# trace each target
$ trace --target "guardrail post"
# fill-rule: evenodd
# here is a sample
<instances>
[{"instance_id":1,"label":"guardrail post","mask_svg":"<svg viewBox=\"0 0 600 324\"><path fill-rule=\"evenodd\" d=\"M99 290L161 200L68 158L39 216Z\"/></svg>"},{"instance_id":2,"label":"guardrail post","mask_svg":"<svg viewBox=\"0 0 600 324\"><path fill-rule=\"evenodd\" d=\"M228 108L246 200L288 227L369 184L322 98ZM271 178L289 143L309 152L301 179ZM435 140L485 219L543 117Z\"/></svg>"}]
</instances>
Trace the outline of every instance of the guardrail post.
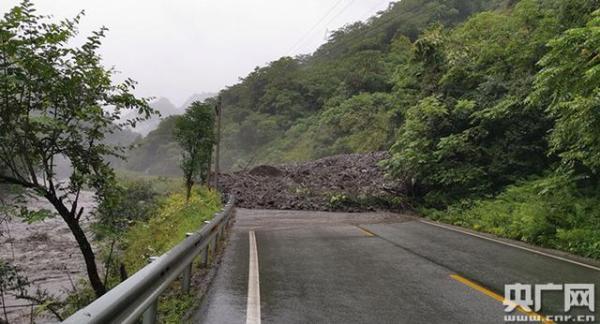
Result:
<instances>
[{"instance_id":1,"label":"guardrail post","mask_svg":"<svg viewBox=\"0 0 600 324\"><path fill-rule=\"evenodd\" d=\"M157 322L158 300L156 300L144 311L143 316L143 324L154 324ZM152 263L154 261L159 258L154 256L148 259L148 263Z\"/></svg>"},{"instance_id":2,"label":"guardrail post","mask_svg":"<svg viewBox=\"0 0 600 324\"><path fill-rule=\"evenodd\" d=\"M228 220L226 220L223 224L221 228L221 238L224 239L225 235L226 227L227 229Z\"/></svg>"},{"instance_id":3,"label":"guardrail post","mask_svg":"<svg viewBox=\"0 0 600 324\"><path fill-rule=\"evenodd\" d=\"M202 253L202 264L204 267L208 267L209 255L209 247L208 244Z\"/></svg>"},{"instance_id":4,"label":"guardrail post","mask_svg":"<svg viewBox=\"0 0 600 324\"><path fill-rule=\"evenodd\" d=\"M212 260L214 260L216 252L216 245L218 237L218 234L217 234L215 235L214 235L212 240L211 247L211 254Z\"/></svg>"},{"instance_id":5,"label":"guardrail post","mask_svg":"<svg viewBox=\"0 0 600 324\"><path fill-rule=\"evenodd\" d=\"M183 292L187 294L188 293L190 292L191 283L192 267L193 261L188 265L186 266L183 272L182 277L182 288ZM186 233L186 238L194 234L192 233Z\"/></svg>"}]
</instances>

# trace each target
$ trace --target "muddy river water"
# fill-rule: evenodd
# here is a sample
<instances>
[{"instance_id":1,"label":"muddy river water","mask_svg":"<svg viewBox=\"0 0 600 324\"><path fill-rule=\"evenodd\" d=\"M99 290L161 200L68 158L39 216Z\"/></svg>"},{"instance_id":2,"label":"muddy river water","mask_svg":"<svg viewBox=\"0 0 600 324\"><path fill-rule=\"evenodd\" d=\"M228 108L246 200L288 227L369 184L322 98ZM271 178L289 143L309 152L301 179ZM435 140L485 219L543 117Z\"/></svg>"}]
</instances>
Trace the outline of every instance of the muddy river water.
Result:
<instances>
[{"instance_id":1,"label":"muddy river water","mask_svg":"<svg viewBox=\"0 0 600 324\"><path fill-rule=\"evenodd\" d=\"M26 223L19 219L13 219L1 224L0 249L0 258L6 260L20 268L22 274L26 276L31 283L31 291L38 289L45 290L51 295L61 298L73 289L73 284L85 277L85 265L78 247L70 231L62 219L58 216L53 218L31 224ZM9 323L31 323L31 314L32 308L28 300L18 300L10 296L5 301ZM82 220L85 228L90 222L90 211L96 206L92 192L82 192L79 205L86 208ZM51 206L44 199L31 199L27 204L29 208L38 209L43 208L52 210ZM41 314L35 318L35 323L50 323L57 322L57 318L47 315ZM0 304L0 318L4 319L4 312Z\"/></svg>"}]
</instances>

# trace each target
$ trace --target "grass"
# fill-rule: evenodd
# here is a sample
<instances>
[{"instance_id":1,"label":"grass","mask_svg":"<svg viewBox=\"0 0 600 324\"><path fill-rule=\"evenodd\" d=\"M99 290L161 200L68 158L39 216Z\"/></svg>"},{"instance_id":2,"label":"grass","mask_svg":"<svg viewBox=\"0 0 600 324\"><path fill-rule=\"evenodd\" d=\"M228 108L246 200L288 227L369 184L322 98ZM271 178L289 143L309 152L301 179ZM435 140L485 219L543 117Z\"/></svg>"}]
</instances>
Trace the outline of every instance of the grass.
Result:
<instances>
[{"instance_id":1,"label":"grass","mask_svg":"<svg viewBox=\"0 0 600 324\"><path fill-rule=\"evenodd\" d=\"M338 193L328 193L329 200L328 204L331 209L336 210L356 209L363 210L379 209L386 210L404 210L408 204L408 202L404 197L387 194L373 195L357 195L357 196Z\"/></svg>"},{"instance_id":2,"label":"grass","mask_svg":"<svg viewBox=\"0 0 600 324\"><path fill-rule=\"evenodd\" d=\"M219 194L215 191L204 188L195 189L189 202L185 202L185 193L172 193L166 197L154 215L146 222L138 223L129 229L125 236L124 262L129 273L137 271L147 264L149 256L158 256L168 251L185 238L185 233L196 231L202 227L205 220L210 220L215 212L222 208Z\"/></svg>"},{"instance_id":3,"label":"grass","mask_svg":"<svg viewBox=\"0 0 600 324\"><path fill-rule=\"evenodd\" d=\"M599 190L583 189L575 183L560 175L553 175L527 181L509 187L496 197L486 199L463 201L453 205L445 210L423 210L424 214L430 218L507 238L519 240L545 247L561 250L589 258L600 259L600 195Z\"/></svg>"},{"instance_id":4,"label":"grass","mask_svg":"<svg viewBox=\"0 0 600 324\"><path fill-rule=\"evenodd\" d=\"M162 255L179 243L185 238L185 233L199 230L204 225L204 221L212 219L214 213L221 209L222 205L220 196L218 192L203 187L194 189L189 204L185 200L185 194L181 193L182 186L177 187L173 185L179 180L170 177L169 183L160 185L161 177L141 177L131 174L128 178L120 177L125 181L135 181L154 182L160 188L164 188L163 194L148 220L134 222L121 239L119 246L120 251L115 257L125 264L129 277L145 266L149 257ZM184 315L194 306L195 299L194 294L181 294L179 284L177 280L160 298L159 305L159 318L161 323L180 323ZM93 291L86 280L81 280L77 285L77 292L70 293L61 312L66 317L92 302L95 298ZM114 268L108 278L109 286L113 287L120 282L118 271ZM109 251L103 250L104 255Z\"/></svg>"},{"instance_id":5,"label":"grass","mask_svg":"<svg viewBox=\"0 0 600 324\"><path fill-rule=\"evenodd\" d=\"M127 170L115 170L116 174L118 178L122 181L126 182L131 181L143 181L150 184L155 192L162 194L168 195L168 194L180 192L184 186L182 177L166 176L162 176L148 175L138 172Z\"/></svg>"},{"instance_id":6,"label":"grass","mask_svg":"<svg viewBox=\"0 0 600 324\"><path fill-rule=\"evenodd\" d=\"M159 301L159 309L160 319L161 323L170 324L174 324L181 323L182 319L189 310L195 305L197 296L193 294L188 294L180 293L177 294L162 296Z\"/></svg>"},{"instance_id":7,"label":"grass","mask_svg":"<svg viewBox=\"0 0 600 324\"><path fill-rule=\"evenodd\" d=\"M193 191L190 201L186 203L185 194L178 192L169 194L160 204L159 208L147 222L138 223L131 227L126 234L123 255L123 261L129 273L133 273L147 265L147 261L150 256L158 256L168 251L184 239L187 232L193 232L198 230L204 225L204 221L212 219L214 213L222 208L219 192L205 188L198 188ZM195 298L194 293L186 294L181 293L179 283L175 282L165 294L159 300L159 318L161 323L180 323L185 314L195 305Z\"/></svg>"}]
</instances>

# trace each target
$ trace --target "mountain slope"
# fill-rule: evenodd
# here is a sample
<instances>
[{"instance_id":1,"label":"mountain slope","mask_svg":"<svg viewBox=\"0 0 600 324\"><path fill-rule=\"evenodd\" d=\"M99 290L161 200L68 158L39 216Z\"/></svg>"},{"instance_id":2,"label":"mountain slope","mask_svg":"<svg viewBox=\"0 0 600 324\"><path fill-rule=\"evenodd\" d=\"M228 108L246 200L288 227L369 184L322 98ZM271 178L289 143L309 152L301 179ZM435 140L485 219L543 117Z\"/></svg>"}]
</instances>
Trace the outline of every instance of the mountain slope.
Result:
<instances>
[{"instance_id":1,"label":"mountain slope","mask_svg":"<svg viewBox=\"0 0 600 324\"><path fill-rule=\"evenodd\" d=\"M411 59L412 44L425 29L433 23L452 26L460 23L475 13L486 10L507 8L509 1L435 0L405 0L391 4L387 10L371 18L368 22L352 24L332 33L328 42L321 46L314 54L294 58L284 57L264 67L258 68L239 83L222 91L225 118L224 157L226 167L237 168L259 162L277 162L312 159L334 154L371 151L387 149L394 139L394 133L402 119L403 107L397 103L394 88L401 73L398 68Z\"/></svg>"}]
</instances>

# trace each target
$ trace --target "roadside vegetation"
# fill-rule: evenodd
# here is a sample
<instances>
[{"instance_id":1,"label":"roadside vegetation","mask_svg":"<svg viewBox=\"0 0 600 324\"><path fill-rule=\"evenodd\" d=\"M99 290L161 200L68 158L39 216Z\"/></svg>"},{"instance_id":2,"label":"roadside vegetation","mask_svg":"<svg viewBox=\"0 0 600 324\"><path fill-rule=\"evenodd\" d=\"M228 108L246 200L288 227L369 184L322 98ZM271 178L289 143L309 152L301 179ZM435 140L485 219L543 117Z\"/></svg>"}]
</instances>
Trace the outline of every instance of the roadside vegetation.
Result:
<instances>
[{"instance_id":1,"label":"roadside vegetation","mask_svg":"<svg viewBox=\"0 0 600 324\"><path fill-rule=\"evenodd\" d=\"M183 115L177 117L174 130L175 138L181 149L180 167L183 175L186 192L186 200L190 199L192 189L197 179L200 179L203 184L207 185L211 169L213 148L215 144L215 113L214 106L208 103L193 102Z\"/></svg>"},{"instance_id":2,"label":"roadside vegetation","mask_svg":"<svg viewBox=\"0 0 600 324\"><path fill-rule=\"evenodd\" d=\"M146 222L138 223L131 227L125 235L124 261L129 273L133 273L146 265L149 256L159 256L166 252L184 239L186 233L196 231L203 226L204 221L211 220L214 213L222 207L220 196L216 191L203 187L193 190L188 203L186 201L186 193L176 193L165 197L151 217Z\"/></svg>"},{"instance_id":3,"label":"roadside vegetation","mask_svg":"<svg viewBox=\"0 0 600 324\"><path fill-rule=\"evenodd\" d=\"M423 209L422 212L433 219L471 228L503 237L519 240L549 248L557 249L587 257L600 259L600 191L596 188L580 188L566 177L553 175L521 182L510 186L495 197L463 200L442 210Z\"/></svg>"},{"instance_id":4,"label":"roadside vegetation","mask_svg":"<svg viewBox=\"0 0 600 324\"><path fill-rule=\"evenodd\" d=\"M164 198L159 207L147 222L137 224L131 227L124 237L123 262L128 273L134 273L146 265L149 257L162 255L183 240L187 232L195 232L203 226L205 221L210 221L215 213L222 208L220 195L215 191L202 187L192 190L189 200L184 192L172 194ZM188 294L182 293L179 282L175 282L169 291L161 297L159 304L159 318L161 323L181 323L181 319L198 303L198 297L194 290L199 287L192 287L192 291Z\"/></svg>"},{"instance_id":5,"label":"roadside vegetation","mask_svg":"<svg viewBox=\"0 0 600 324\"><path fill-rule=\"evenodd\" d=\"M598 156L600 149L597 129L600 122L598 115L600 83L598 52L600 48L600 9L598 1L555 2L522 0L510 11L484 13L474 16L461 26L447 31L437 27L426 31L415 44L416 59L424 63L422 71L413 75L411 83L424 81L435 86L423 93L407 111L396 141L391 150L392 156L385 164L392 175L413 180L413 197L432 218L589 257L599 258L600 230L598 208L600 202Z\"/></svg>"},{"instance_id":6,"label":"roadside vegetation","mask_svg":"<svg viewBox=\"0 0 600 324\"><path fill-rule=\"evenodd\" d=\"M128 79L118 85L112 82L113 71L102 66L98 49L106 31L105 27L93 32L80 47L73 47L69 45L78 32L78 24L84 13L59 22L51 22L48 17L38 15L31 1L26 0L8 12L0 21L0 95L3 99L0 106L0 182L16 186L49 202L53 210L30 210L26 208L19 208L19 216L30 222L42 220L57 215L66 223L77 243L85 262L88 281L97 297L101 296L108 290L102 281L90 240L81 223L84 208L79 205L81 190L93 191L98 199L102 200L116 178L106 158L117 157L126 150L124 146L106 143L106 135L117 132L149 117L154 113L144 98L138 98L132 94L136 82ZM57 177L56 163L60 159L70 161L71 171L64 181ZM123 111L135 111L135 115L127 119L121 119ZM113 107L111 114L102 109L109 106Z\"/></svg>"},{"instance_id":7,"label":"roadside vegetation","mask_svg":"<svg viewBox=\"0 0 600 324\"><path fill-rule=\"evenodd\" d=\"M597 259L600 244L597 206L599 206L600 119L597 112L600 106L600 2L596 0L455 1L433 1L400 1L367 22L347 26L331 35L329 41L312 55L293 58L285 57L255 70L239 83L222 92L226 122L226 155L232 168L244 168L255 163L306 160L339 153L364 152L389 149L391 157L382 163L391 177L408 184L410 203L430 217ZM333 196L332 204L344 203L344 197Z\"/></svg>"},{"instance_id":8,"label":"roadside vegetation","mask_svg":"<svg viewBox=\"0 0 600 324\"><path fill-rule=\"evenodd\" d=\"M92 228L100 251L99 255L104 274L103 280L109 290L148 264L150 257L163 254L185 239L185 233L198 231L222 206L220 194L213 190L205 187L195 188L191 193L190 199L186 202L186 193L182 186L175 192L165 192L157 191L150 181L137 179L120 182L111 198L101 202L96 212L96 222ZM178 283L174 283L174 287L161 297L161 303L159 315L162 323L176 323L175 318L181 318L192 305L191 301L193 293L189 295L182 295L177 288ZM62 312L65 317L92 302L95 298L93 292L84 280L77 285L77 289L67 299L63 305ZM170 181L181 184L181 180L169 179Z\"/></svg>"},{"instance_id":9,"label":"roadside vegetation","mask_svg":"<svg viewBox=\"0 0 600 324\"><path fill-rule=\"evenodd\" d=\"M173 118L180 132L169 130L184 148L181 165L186 176L183 187L181 180L145 177L141 180L133 172L119 180L112 164L122 158L134 139L130 130L156 113L149 105L147 98L138 98L132 93L136 83L130 79L118 84L113 83L114 70L103 67L98 51L107 29L103 28L94 32L78 47L71 47L83 12L72 19L55 22L50 17L38 15L31 1L25 0L0 18L0 117L0 183L2 190L11 189L10 203L0 196L0 224L8 217L17 217L29 223L39 222L58 215L71 231L84 259L88 279L73 283L73 293L64 301L43 292L30 294L27 289L31 285L16 267L0 259L0 298L4 307L4 296L8 293L37 305L37 312L50 311L59 321L99 297L147 264L149 256L159 256L184 239L186 232L197 231L221 206L220 194L203 186L192 187L195 182L206 183L214 138L212 106L194 102L184 116ZM79 203L82 191L92 191L98 207L91 212L94 222L90 228L82 222L85 209ZM31 209L26 206L28 197L38 197L49 202L51 209ZM121 141L122 137L129 137L128 144ZM173 304L175 309L181 309L181 305ZM198 124L203 117L206 123ZM5 312L0 321L6 320Z\"/></svg>"},{"instance_id":10,"label":"roadside vegetation","mask_svg":"<svg viewBox=\"0 0 600 324\"><path fill-rule=\"evenodd\" d=\"M600 8L600 0L402 0L365 22L354 23L331 33L327 42L311 55L285 57L259 68L220 93L223 110L223 159L225 169L243 169L262 163L310 160L336 154L388 151L390 155L380 164L390 178L405 185L402 195L392 191L378 200L363 192L354 196L326 190L325 202L334 209L338 206L395 208L411 204L427 217L600 260ZM132 79L116 85L112 80L114 70L103 68L98 51L106 30L95 31L78 47L70 47L82 15L56 23L36 13L31 1L24 1L0 19L0 157L0 184L16 187L19 195L35 195L47 200L54 210L30 210L1 203L0 214L35 222L57 215L68 225L85 259L87 277L63 305L41 300L40 305L64 306L61 313L69 314L98 297L145 265L149 256L162 254L181 240L186 232L197 230L221 205L219 194L208 188L214 140L214 99L193 103L182 116L168 117L144 139L135 138L129 129L156 114L145 99L134 96ZM96 222L89 232L79 222L83 212L78 202L82 190L93 191L98 202ZM0 296L23 280L12 265L2 261ZM169 300L168 295L161 307L165 320L179 318L191 299ZM183 179L148 176L147 159L152 158L156 173L184 175ZM122 156L129 157L134 171L114 171L113 166ZM71 167L65 181L58 178L57 160L67 161ZM306 199L287 203L289 207L302 207ZM111 140L118 137L129 138L129 143ZM99 243L98 253L92 247L92 239ZM295 192L303 195L307 189L299 186Z\"/></svg>"},{"instance_id":11,"label":"roadside vegetation","mask_svg":"<svg viewBox=\"0 0 600 324\"><path fill-rule=\"evenodd\" d=\"M389 176L408 185L407 195L411 205L438 219L474 226L502 235L573 252L581 255L597 257L597 212L580 206L592 206L598 199L600 148L598 108L600 104L600 69L599 52L600 4L599 0L440 1L402 0L367 21L352 24L331 33L328 41L313 54L279 59L255 70L240 81L222 91L224 132L223 157L225 168L246 170L258 164L311 160L336 154L358 153L388 150L392 156L382 163ZM369 204L364 200L331 192L331 206ZM527 216L520 206L540 206L544 202L550 204ZM568 191L556 191L552 184L561 178ZM506 213L486 212L487 207L507 209ZM543 231L531 228L533 218L539 221ZM484 226L482 219L488 219L493 226ZM525 195L518 200L512 199L517 193Z\"/></svg>"}]
</instances>

